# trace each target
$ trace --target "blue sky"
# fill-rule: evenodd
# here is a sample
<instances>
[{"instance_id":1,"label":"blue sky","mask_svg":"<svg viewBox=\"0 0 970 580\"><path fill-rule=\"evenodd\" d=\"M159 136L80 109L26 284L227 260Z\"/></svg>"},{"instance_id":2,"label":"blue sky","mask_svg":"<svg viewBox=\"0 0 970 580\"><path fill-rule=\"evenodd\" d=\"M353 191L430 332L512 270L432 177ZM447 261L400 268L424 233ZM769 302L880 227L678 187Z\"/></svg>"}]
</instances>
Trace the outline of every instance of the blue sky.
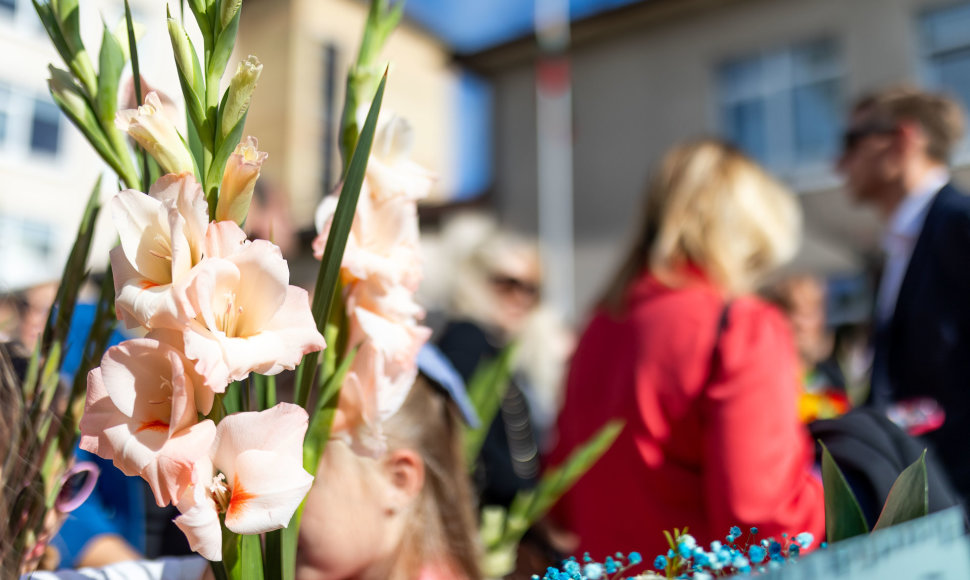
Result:
<instances>
[{"instance_id":1,"label":"blue sky","mask_svg":"<svg viewBox=\"0 0 970 580\"><path fill-rule=\"evenodd\" d=\"M534 26L534 0L406 0L405 8L408 15L447 43L457 52L473 52L529 34ZM572 19L581 18L606 10L642 0L569 0Z\"/></svg>"}]
</instances>

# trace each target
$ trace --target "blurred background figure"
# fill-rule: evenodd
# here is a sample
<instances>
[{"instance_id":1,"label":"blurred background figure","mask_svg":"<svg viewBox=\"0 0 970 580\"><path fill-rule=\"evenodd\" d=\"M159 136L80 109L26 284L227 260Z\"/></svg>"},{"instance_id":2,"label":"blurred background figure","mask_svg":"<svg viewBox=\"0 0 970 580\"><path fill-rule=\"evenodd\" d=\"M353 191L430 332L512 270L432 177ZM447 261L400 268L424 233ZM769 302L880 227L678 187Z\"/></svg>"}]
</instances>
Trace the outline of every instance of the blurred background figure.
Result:
<instances>
[{"instance_id":1,"label":"blurred background figure","mask_svg":"<svg viewBox=\"0 0 970 580\"><path fill-rule=\"evenodd\" d=\"M965 387L970 371L970 242L970 197L953 185L948 162L963 137L964 115L960 105L949 96L898 85L861 97L852 108L838 167L846 178L849 195L854 202L874 210L886 227L883 242L885 260L874 309L874 354L871 388L866 404L885 411L912 434L921 434L937 451L965 505L970 496L970 463L966 462L965 442L970 434L970 391Z\"/></svg>"},{"instance_id":2,"label":"blurred background figure","mask_svg":"<svg viewBox=\"0 0 970 580\"><path fill-rule=\"evenodd\" d=\"M469 214L454 218L444 229L439 244L452 248L453 266L448 273L451 284L446 309L446 320L436 338L437 344L467 382L480 364L495 357L514 340L517 350L513 365L513 377L497 415L490 427L474 474L481 504L509 506L517 491L533 487L540 472L540 454L544 440L559 407L562 366L572 347L570 335L559 318L541 305L542 277L538 247L535 241L504 231L477 215ZM463 247L465 252L454 252Z\"/></svg>"},{"instance_id":3,"label":"blurred background figure","mask_svg":"<svg viewBox=\"0 0 970 580\"><path fill-rule=\"evenodd\" d=\"M800 214L794 197L741 152L718 141L702 140L675 147L664 159L646 191L646 208L638 235L580 339L569 370L565 402L557 424L559 440L550 460L557 464L610 419L622 418L626 425L611 448L561 500L555 513L560 523L580 536L579 555L587 551L596 559L618 551L660 555L668 549L658 530L687 526L697 538L718 538L732 526L757 526L765 536L808 531L820 538L825 531L822 485L813 468L813 444L796 411L798 360L789 325L776 309L751 294L766 273L792 257L799 244Z\"/></svg>"},{"instance_id":4,"label":"blurred background figure","mask_svg":"<svg viewBox=\"0 0 970 580\"><path fill-rule=\"evenodd\" d=\"M820 278L806 273L789 276L774 284L764 292L766 298L780 308L787 318L791 327L799 357L799 370L801 378L801 389L798 401L799 414L803 422L832 418L847 412L850 406L846 390L846 379L834 352L834 335L827 325L825 282Z\"/></svg>"}]
</instances>

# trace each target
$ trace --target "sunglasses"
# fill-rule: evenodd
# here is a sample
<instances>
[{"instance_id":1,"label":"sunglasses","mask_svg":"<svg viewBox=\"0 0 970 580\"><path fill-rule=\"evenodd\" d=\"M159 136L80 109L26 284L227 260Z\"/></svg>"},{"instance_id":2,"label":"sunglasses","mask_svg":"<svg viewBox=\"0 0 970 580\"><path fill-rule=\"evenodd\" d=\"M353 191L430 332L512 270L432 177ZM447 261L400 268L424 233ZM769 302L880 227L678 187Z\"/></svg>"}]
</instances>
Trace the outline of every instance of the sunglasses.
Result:
<instances>
[{"instance_id":1,"label":"sunglasses","mask_svg":"<svg viewBox=\"0 0 970 580\"><path fill-rule=\"evenodd\" d=\"M537 298L540 290L537 284L519 279L514 277L502 275L494 275L489 278L491 282L501 293L518 293L526 295L531 298Z\"/></svg>"},{"instance_id":2,"label":"sunglasses","mask_svg":"<svg viewBox=\"0 0 970 580\"><path fill-rule=\"evenodd\" d=\"M847 154L853 151L859 144L864 139L870 136L879 135L888 135L896 133L899 128L894 124L882 122L880 123L874 123L864 124L850 129L843 134L843 153Z\"/></svg>"},{"instance_id":3,"label":"sunglasses","mask_svg":"<svg viewBox=\"0 0 970 580\"><path fill-rule=\"evenodd\" d=\"M58 510L64 513L70 512L78 508L92 493L100 473L99 467L93 462L83 461L75 464L63 475L61 488L54 503Z\"/></svg>"}]
</instances>

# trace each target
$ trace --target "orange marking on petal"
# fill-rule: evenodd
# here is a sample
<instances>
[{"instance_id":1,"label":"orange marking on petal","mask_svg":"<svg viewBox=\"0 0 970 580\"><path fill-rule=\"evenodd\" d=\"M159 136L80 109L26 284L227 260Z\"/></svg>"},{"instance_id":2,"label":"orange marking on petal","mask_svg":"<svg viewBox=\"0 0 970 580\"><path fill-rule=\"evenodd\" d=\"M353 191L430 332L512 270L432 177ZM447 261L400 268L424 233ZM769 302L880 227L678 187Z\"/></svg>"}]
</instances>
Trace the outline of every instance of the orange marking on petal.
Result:
<instances>
[{"instance_id":1,"label":"orange marking on petal","mask_svg":"<svg viewBox=\"0 0 970 580\"><path fill-rule=\"evenodd\" d=\"M144 279L140 281L139 285L143 290L159 286L161 285L159 284L147 279Z\"/></svg>"},{"instance_id":2,"label":"orange marking on petal","mask_svg":"<svg viewBox=\"0 0 970 580\"><path fill-rule=\"evenodd\" d=\"M137 430L136 432L140 432L148 430L157 431L165 431L169 430L170 425L162 421L157 419L152 421L143 423Z\"/></svg>"},{"instance_id":3,"label":"orange marking on petal","mask_svg":"<svg viewBox=\"0 0 970 580\"><path fill-rule=\"evenodd\" d=\"M230 501L226 513L226 517L238 517L241 512L245 511L247 503L255 497L254 495L249 493L239 482L238 477L234 477Z\"/></svg>"}]
</instances>

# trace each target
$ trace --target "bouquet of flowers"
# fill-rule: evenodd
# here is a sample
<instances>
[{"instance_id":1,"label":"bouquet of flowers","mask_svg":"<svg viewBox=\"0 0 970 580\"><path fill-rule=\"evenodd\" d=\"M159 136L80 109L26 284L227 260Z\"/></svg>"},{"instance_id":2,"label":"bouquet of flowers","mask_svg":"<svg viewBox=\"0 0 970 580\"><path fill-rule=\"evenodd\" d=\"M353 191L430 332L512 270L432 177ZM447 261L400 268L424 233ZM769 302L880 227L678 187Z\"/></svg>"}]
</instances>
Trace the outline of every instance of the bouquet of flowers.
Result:
<instances>
[{"instance_id":1,"label":"bouquet of flowers","mask_svg":"<svg viewBox=\"0 0 970 580\"><path fill-rule=\"evenodd\" d=\"M81 365L69 394L58 388L58 371L91 244L93 224L101 208L95 186L44 334L26 370L17 409L27 416L11 441L13 457L44 458L19 480L8 456L1 473L5 490L19 490L5 536L17 539L3 554L4 565L30 571L35 544L43 546L80 430L80 447L113 461L125 474L145 478L159 506L174 504L182 514L175 520L194 550L210 561L216 578L292 578L302 501L312 482L332 425L364 449L380 449L380 423L403 402L416 373L415 354L430 333L417 323L422 313L412 300L418 282L416 200L431 185L427 173L407 161L399 124L377 122L386 79L376 57L401 15L402 5L375 0L370 7L358 60L349 77L341 145L345 161L342 186L323 206L324 233L314 246L322 261L311 305L307 291L289 284L289 268L278 247L268 240L248 240L242 228L266 154L253 136L242 137L246 117L262 66L253 55L240 62L225 91L219 89L235 43L242 0L186 0L187 7L203 45L200 53L182 21L169 15L168 26L187 122L171 118L158 92L144 90L131 11L126 2L126 34L119 38L105 27L96 66L79 33L79 0L36 0L35 7L66 68L50 67L52 98L114 172L123 189L107 203L120 240L113 250ZM296 369L295 401L278 403L273 375ZM129 62L138 107L119 111L118 89ZM143 336L105 348L116 318ZM376 134L380 155L369 156Z\"/></svg>"}]
</instances>

